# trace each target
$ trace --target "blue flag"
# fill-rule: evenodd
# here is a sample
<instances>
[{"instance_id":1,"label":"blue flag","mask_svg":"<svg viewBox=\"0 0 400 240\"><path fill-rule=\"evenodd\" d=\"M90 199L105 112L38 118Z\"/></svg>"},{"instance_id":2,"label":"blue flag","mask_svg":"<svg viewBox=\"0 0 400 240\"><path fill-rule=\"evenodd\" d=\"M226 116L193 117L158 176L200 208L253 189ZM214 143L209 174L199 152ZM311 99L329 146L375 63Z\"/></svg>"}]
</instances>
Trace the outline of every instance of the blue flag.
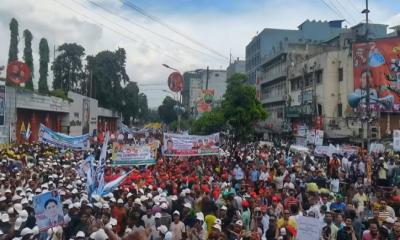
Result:
<instances>
[{"instance_id":1,"label":"blue flag","mask_svg":"<svg viewBox=\"0 0 400 240\"><path fill-rule=\"evenodd\" d=\"M112 181L111 181L104 185L104 189L103 187L102 192L98 192L99 195L102 196L106 195L111 192L122 183L125 179L125 178L129 176L130 174L134 169L132 169L132 170L125 174Z\"/></svg>"},{"instance_id":2,"label":"blue flag","mask_svg":"<svg viewBox=\"0 0 400 240\"><path fill-rule=\"evenodd\" d=\"M107 154L107 150L109 138L109 133L107 132L105 137L101 151L100 157L98 163L94 177L95 184L95 188L96 188L95 192L100 195L100 194L103 190L104 186L104 173L106 161Z\"/></svg>"}]
</instances>

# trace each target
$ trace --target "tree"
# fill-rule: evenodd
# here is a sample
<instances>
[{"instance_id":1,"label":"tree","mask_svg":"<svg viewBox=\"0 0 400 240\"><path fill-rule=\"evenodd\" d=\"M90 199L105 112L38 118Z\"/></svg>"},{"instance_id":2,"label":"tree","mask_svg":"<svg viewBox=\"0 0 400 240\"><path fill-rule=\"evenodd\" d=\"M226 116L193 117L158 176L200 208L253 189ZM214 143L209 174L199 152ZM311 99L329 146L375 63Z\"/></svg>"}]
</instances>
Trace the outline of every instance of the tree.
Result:
<instances>
[{"instance_id":1,"label":"tree","mask_svg":"<svg viewBox=\"0 0 400 240\"><path fill-rule=\"evenodd\" d=\"M18 60L18 44L19 38L18 23L16 19L14 18L12 18L10 23L9 26L11 34L10 40L9 53L8 63L12 62L13 61Z\"/></svg>"},{"instance_id":2,"label":"tree","mask_svg":"<svg viewBox=\"0 0 400 240\"><path fill-rule=\"evenodd\" d=\"M123 89L121 84L125 84L130 81L125 69L126 61L126 51L122 48L118 48L115 52L109 51L103 51L94 56L88 56L87 59L88 64L87 69L91 74L91 81L92 91L92 97L98 99L100 105L103 107L119 110L123 109L122 103L123 97Z\"/></svg>"},{"instance_id":3,"label":"tree","mask_svg":"<svg viewBox=\"0 0 400 240\"><path fill-rule=\"evenodd\" d=\"M31 32L27 29L25 29L23 33L25 46L23 54L24 52L23 58L25 62L29 68L31 72L31 74L28 80L25 84L25 88L29 89L33 91L34 89L32 78L33 78L34 72L33 60L32 51L32 42L33 36Z\"/></svg>"},{"instance_id":4,"label":"tree","mask_svg":"<svg viewBox=\"0 0 400 240\"><path fill-rule=\"evenodd\" d=\"M47 94L49 91L47 80L48 74L49 53L49 48L48 44L47 39L43 38L40 40L39 47L40 60L39 67L39 76L38 89L39 93Z\"/></svg>"},{"instance_id":5,"label":"tree","mask_svg":"<svg viewBox=\"0 0 400 240\"><path fill-rule=\"evenodd\" d=\"M194 134L203 135L207 135L218 132L223 130L225 126L225 120L223 112L219 109L214 109L210 112L205 113L198 119L193 122L190 133Z\"/></svg>"},{"instance_id":6,"label":"tree","mask_svg":"<svg viewBox=\"0 0 400 240\"><path fill-rule=\"evenodd\" d=\"M160 122L161 120L157 109L149 109L146 116L145 117L145 122Z\"/></svg>"},{"instance_id":7,"label":"tree","mask_svg":"<svg viewBox=\"0 0 400 240\"><path fill-rule=\"evenodd\" d=\"M138 101L139 99L139 108L140 110L139 115L139 119L143 120L141 121L146 121L147 119L146 120L149 111L148 106L147 97L144 93L140 93L139 96Z\"/></svg>"},{"instance_id":8,"label":"tree","mask_svg":"<svg viewBox=\"0 0 400 240\"><path fill-rule=\"evenodd\" d=\"M53 89L62 89L66 93L71 90L80 93L83 91L80 89L81 83L84 79L84 74L82 68L82 58L85 54L85 49L81 45L74 43L65 43L56 49L60 54L56 58L53 64L52 68L54 76L53 83Z\"/></svg>"},{"instance_id":9,"label":"tree","mask_svg":"<svg viewBox=\"0 0 400 240\"><path fill-rule=\"evenodd\" d=\"M138 102L139 98L138 97L139 89L136 82L129 82L125 88L123 90L123 102L122 113L125 125L129 125L130 124L130 120L131 116L133 118L137 117L138 113Z\"/></svg>"},{"instance_id":10,"label":"tree","mask_svg":"<svg viewBox=\"0 0 400 240\"><path fill-rule=\"evenodd\" d=\"M175 110L174 111L174 106L178 104L179 103L169 96L165 97L162 103L163 104L159 106L158 111L160 118L164 123L169 124L174 121L177 120L177 114Z\"/></svg>"},{"instance_id":11,"label":"tree","mask_svg":"<svg viewBox=\"0 0 400 240\"><path fill-rule=\"evenodd\" d=\"M247 76L243 74L234 74L227 82L227 88L222 103L222 111L228 125L236 141L245 141L252 137L254 133L253 123L266 118L267 114L261 104L256 97L256 91L254 87L244 83L246 82Z\"/></svg>"}]
</instances>

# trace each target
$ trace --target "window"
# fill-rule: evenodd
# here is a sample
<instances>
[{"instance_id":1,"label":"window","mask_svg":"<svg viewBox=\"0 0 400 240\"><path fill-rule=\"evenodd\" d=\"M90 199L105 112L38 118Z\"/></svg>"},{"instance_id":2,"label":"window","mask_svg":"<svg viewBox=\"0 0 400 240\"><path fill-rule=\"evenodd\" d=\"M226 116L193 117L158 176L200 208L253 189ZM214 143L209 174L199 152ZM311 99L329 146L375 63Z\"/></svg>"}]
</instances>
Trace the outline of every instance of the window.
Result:
<instances>
[{"instance_id":1,"label":"window","mask_svg":"<svg viewBox=\"0 0 400 240\"><path fill-rule=\"evenodd\" d=\"M216 77L219 77L219 74L217 73L216 72L214 76Z\"/></svg>"},{"instance_id":2,"label":"window","mask_svg":"<svg viewBox=\"0 0 400 240\"><path fill-rule=\"evenodd\" d=\"M342 105L340 102L338 105L338 117L342 117Z\"/></svg>"},{"instance_id":3,"label":"window","mask_svg":"<svg viewBox=\"0 0 400 240\"><path fill-rule=\"evenodd\" d=\"M343 81L343 68L339 68L338 70L338 74L339 82Z\"/></svg>"},{"instance_id":4,"label":"window","mask_svg":"<svg viewBox=\"0 0 400 240\"><path fill-rule=\"evenodd\" d=\"M283 110L282 109L278 109L277 112L277 117L278 119L282 119L283 117Z\"/></svg>"},{"instance_id":5,"label":"window","mask_svg":"<svg viewBox=\"0 0 400 240\"><path fill-rule=\"evenodd\" d=\"M322 82L322 70L320 70L316 72L316 83L318 84Z\"/></svg>"},{"instance_id":6,"label":"window","mask_svg":"<svg viewBox=\"0 0 400 240\"><path fill-rule=\"evenodd\" d=\"M322 105L320 104L318 104L318 115L321 116L322 116Z\"/></svg>"}]
</instances>

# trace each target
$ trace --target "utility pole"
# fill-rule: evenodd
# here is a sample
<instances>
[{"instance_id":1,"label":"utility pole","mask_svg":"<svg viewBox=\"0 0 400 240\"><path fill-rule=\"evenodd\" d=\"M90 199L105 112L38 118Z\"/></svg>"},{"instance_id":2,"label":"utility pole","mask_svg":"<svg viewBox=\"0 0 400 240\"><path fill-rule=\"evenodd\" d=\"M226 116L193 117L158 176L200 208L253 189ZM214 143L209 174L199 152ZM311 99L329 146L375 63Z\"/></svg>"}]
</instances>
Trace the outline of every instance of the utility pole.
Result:
<instances>
[{"instance_id":1,"label":"utility pole","mask_svg":"<svg viewBox=\"0 0 400 240\"><path fill-rule=\"evenodd\" d=\"M367 149L368 149L370 142L370 120L371 116L370 107L370 80L369 59L369 41L368 37L369 33L369 20L368 16L369 12L368 4L368 0L365 1L366 5L366 9L365 9L361 12L366 15L365 35L365 40L367 52L366 50L367 57L366 70L366 118L367 138Z\"/></svg>"},{"instance_id":2,"label":"utility pole","mask_svg":"<svg viewBox=\"0 0 400 240\"><path fill-rule=\"evenodd\" d=\"M207 66L206 73L206 90L208 90L209 75L209 66Z\"/></svg>"}]
</instances>

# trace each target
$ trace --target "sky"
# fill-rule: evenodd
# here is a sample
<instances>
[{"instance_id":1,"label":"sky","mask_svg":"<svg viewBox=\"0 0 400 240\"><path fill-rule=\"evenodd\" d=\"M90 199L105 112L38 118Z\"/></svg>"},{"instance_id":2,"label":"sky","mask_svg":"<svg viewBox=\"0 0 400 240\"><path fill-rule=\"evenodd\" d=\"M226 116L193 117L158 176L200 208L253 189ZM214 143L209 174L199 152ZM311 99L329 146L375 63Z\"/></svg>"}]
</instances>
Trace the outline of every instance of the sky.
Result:
<instances>
[{"instance_id":1,"label":"sky","mask_svg":"<svg viewBox=\"0 0 400 240\"><path fill-rule=\"evenodd\" d=\"M65 43L75 42L84 46L86 55L94 55L103 50L113 50L123 46L127 53L127 71L131 81L137 82L141 91L147 95L150 107L157 107L168 93L161 90L168 90L167 79L172 70L164 68L161 64L166 64L183 72L200 68L225 69L229 64L229 57L245 59L245 45L259 32L264 28L281 28L294 29L306 20L325 20L346 19L345 25L351 27L365 18L360 12L364 7L365 0L18 0L1 0L0 9L0 66L7 64L10 32L8 24L13 16L18 20L20 33L19 55L22 60L23 45L22 32L26 28L32 32L34 39L32 44L34 57L34 84L37 89L39 61L38 49L40 38L47 38L51 51L51 62L54 55L53 48ZM372 23L382 23L392 26L400 24L400 5L397 0L370 0L370 18ZM146 17L140 13L149 14L152 18ZM52 76L49 77L49 86L51 87Z\"/></svg>"}]
</instances>

